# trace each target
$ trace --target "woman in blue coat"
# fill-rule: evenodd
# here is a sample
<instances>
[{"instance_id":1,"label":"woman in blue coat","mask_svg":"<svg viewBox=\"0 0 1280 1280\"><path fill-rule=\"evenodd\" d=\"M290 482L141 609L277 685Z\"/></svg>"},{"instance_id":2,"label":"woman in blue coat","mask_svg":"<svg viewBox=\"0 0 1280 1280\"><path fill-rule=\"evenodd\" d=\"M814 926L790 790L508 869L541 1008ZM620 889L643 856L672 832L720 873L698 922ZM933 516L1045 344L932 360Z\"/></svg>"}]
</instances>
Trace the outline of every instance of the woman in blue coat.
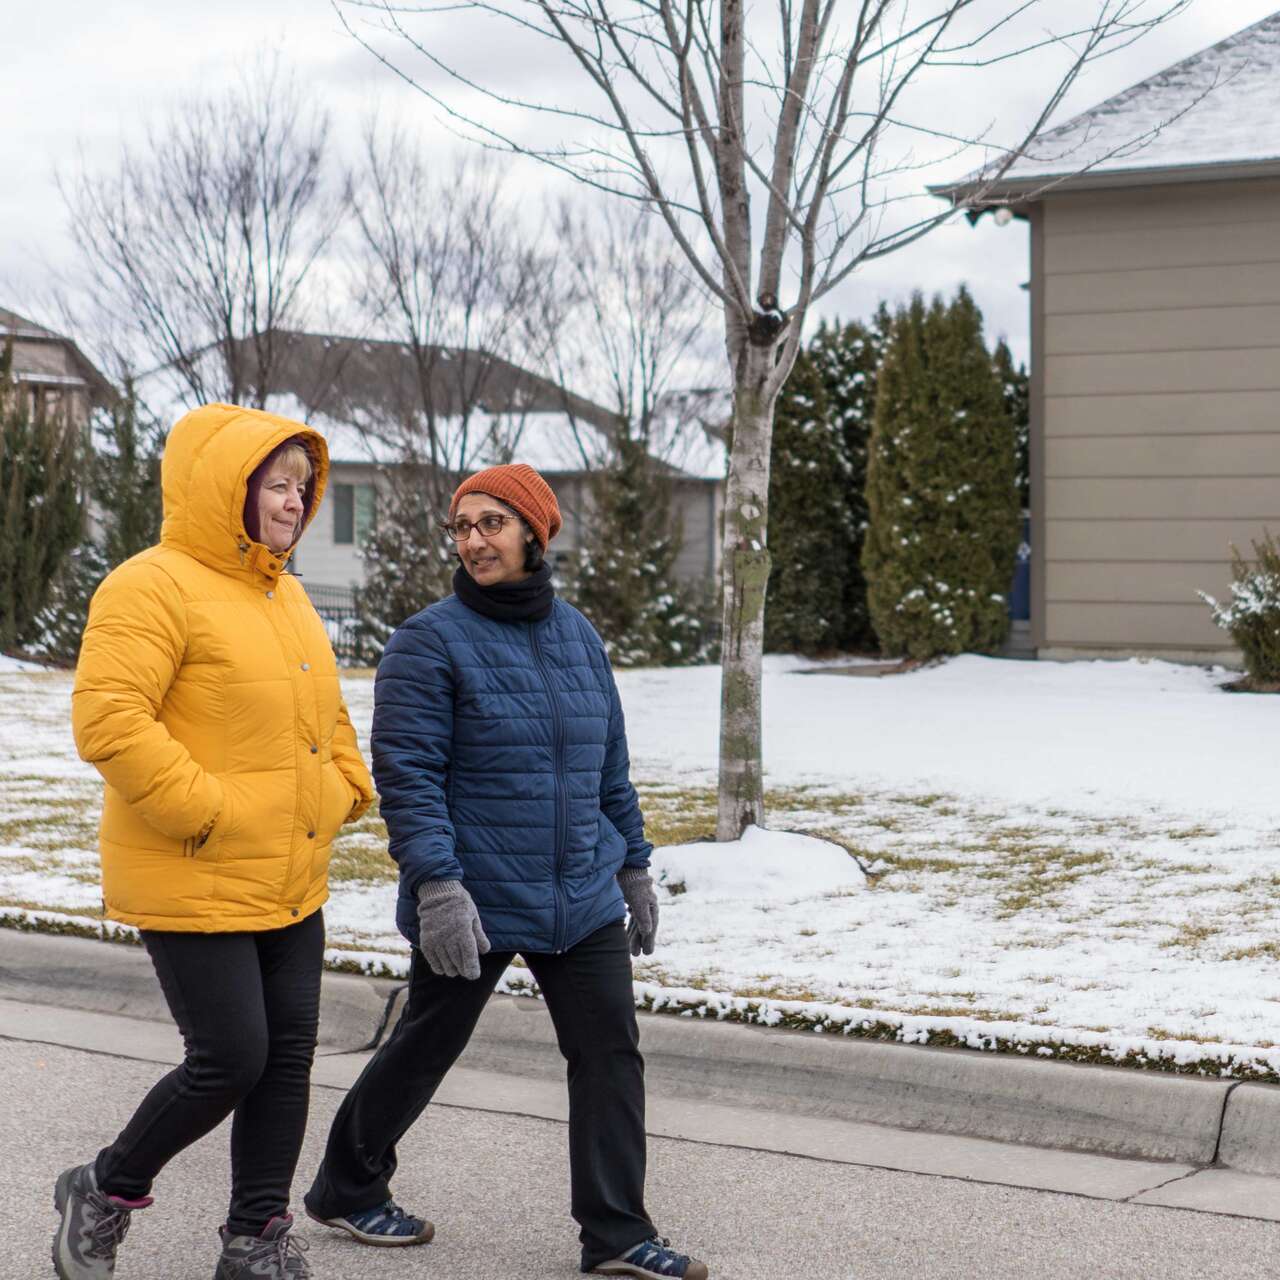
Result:
<instances>
[{"instance_id":1,"label":"woman in blue coat","mask_svg":"<svg viewBox=\"0 0 1280 1280\"><path fill-rule=\"evenodd\" d=\"M676 1252L659 1238L644 1208L645 1148L643 1067L632 990L631 955L652 953L658 915L638 798L632 785L622 711L606 650L588 620L554 595L544 549L562 524L556 497L533 467L517 464L483 470L462 483L453 496L446 527L460 556L452 595L417 614L393 633L377 671L372 743L374 773L400 879L396 924L414 946L405 1012L339 1108L307 1206L310 1216L371 1245L414 1245L431 1240L434 1226L396 1205L389 1186L398 1144L466 1045L490 995L516 953L523 957L546 1000L568 1068L571 1211L581 1229L582 1271L609 1275L706 1280L707 1266Z\"/></svg>"}]
</instances>

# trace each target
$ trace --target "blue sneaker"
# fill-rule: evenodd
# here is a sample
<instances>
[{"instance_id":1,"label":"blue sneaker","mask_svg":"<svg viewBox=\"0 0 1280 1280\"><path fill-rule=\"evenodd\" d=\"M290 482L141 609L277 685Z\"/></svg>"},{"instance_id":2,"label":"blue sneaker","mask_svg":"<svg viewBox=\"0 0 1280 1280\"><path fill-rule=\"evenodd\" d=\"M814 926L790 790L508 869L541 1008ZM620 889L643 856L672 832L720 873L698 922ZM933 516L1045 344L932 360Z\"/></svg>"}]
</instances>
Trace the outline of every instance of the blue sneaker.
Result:
<instances>
[{"instance_id":1,"label":"blue sneaker","mask_svg":"<svg viewBox=\"0 0 1280 1280\"><path fill-rule=\"evenodd\" d=\"M641 1277L647 1280L707 1280L708 1270L704 1263L690 1258L671 1249L668 1240L655 1236L641 1242L617 1258L598 1264L594 1270L596 1274Z\"/></svg>"},{"instance_id":2,"label":"blue sneaker","mask_svg":"<svg viewBox=\"0 0 1280 1280\"><path fill-rule=\"evenodd\" d=\"M324 1218L307 1209L308 1216L317 1222L344 1231L363 1244L385 1247L408 1246L429 1243L434 1235L433 1223L407 1213L391 1199L379 1206L338 1217Z\"/></svg>"}]
</instances>

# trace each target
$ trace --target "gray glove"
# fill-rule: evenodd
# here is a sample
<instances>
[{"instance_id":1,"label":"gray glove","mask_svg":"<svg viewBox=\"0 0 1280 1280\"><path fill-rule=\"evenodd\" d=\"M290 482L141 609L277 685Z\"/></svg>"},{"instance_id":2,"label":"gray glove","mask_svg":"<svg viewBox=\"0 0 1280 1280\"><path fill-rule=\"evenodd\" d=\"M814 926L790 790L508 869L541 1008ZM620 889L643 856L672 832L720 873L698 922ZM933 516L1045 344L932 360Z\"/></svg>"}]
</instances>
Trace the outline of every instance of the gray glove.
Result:
<instances>
[{"instance_id":1,"label":"gray glove","mask_svg":"<svg viewBox=\"0 0 1280 1280\"><path fill-rule=\"evenodd\" d=\"M652 879L646 869L637 867L624 867L617 873L616 878L624 896L630 916L627 930L631 956L650 955L654 953L659 913L658 902Z\"/></svg>"},{"instance_id":2,"label":"gray glove","mask_svg":"<svg viewBox=\"0 0 1280 1280\"><path fill-rule=\"evenodd\" d=\"M481 973L479 957L491 951L490 943L483 931L473 899L458 880L426 880L418 889L419 947L432 971L450 978L461 977L471 980L479 979Z\"/></svg>"}]
</instances>

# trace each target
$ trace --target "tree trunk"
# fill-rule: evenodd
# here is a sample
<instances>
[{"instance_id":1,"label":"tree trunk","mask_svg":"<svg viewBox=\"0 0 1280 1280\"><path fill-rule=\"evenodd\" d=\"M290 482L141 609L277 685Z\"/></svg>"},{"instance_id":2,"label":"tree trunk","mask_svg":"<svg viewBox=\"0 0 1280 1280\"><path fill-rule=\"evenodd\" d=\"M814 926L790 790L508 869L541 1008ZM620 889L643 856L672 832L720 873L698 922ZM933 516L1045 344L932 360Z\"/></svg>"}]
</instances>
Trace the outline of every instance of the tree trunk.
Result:
<instances>
[{"instance_id":1,"label":"tree trunk","mask_svg":"<svg viewBox=\"0 0 1280 1280\"><path fill-rule=\"evenodd\" d=\"M772 418L776 392L772 387L777 343L769 340L766 345L747 342L736 365L731 461L727 485L724 538L721 721L717 837L721 842L737 840L747 825L764 825L761 700L764 609L770 565L766 534Z\"/></svg>"}]
</instances>

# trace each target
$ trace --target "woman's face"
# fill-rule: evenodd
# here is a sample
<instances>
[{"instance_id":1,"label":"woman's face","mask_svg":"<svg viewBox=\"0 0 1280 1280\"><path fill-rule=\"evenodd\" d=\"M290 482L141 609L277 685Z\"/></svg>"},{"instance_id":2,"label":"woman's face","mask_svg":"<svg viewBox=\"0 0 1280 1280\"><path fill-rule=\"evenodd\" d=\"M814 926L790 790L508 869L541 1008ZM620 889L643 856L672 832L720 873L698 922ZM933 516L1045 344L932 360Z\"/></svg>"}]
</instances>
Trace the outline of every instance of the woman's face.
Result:
<instances>
[{"instance_id":1,"label":"woman's face","mask_svg":"<svg viewBox=\"0 0 1280 1280\"><path fill-rule=\"evenodd\" d=\"M467 540L454 543L465 570L479 586L488 586L519 581L529 576L524 566L527 542L532 539L519 516L508 506L483 493L469 493L461 499L453 517L455 522L466 520L473 526ZM509 517L497 533L485 535L476 523L485 515L497 515Z\"/></svg>"},{"instance_id":2,"label":"woman's face","mask_svg":"<svg viewBox=\"0 0 1280 1280\"><path fill-rule=\"evenodd\" d=\"M305 508L305 481L297 478L281 467L273 465L263 478L258 499L258 525L262 542L274 553L281 554L291 546L300 532Z\"/></svg>"}]
</instances>

